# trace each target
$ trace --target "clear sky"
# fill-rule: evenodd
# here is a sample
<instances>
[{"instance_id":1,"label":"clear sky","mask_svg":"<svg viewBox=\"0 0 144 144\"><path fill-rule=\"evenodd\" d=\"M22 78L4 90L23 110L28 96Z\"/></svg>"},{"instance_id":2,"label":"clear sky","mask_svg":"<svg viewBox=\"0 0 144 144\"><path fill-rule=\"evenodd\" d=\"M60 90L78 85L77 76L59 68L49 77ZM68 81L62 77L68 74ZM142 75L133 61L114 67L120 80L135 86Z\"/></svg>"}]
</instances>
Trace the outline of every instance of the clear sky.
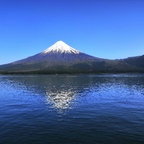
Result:
<instances>
[{"instance_id":1,"label":"clear sky","mask_svg":"<svg viewBox=\"0 0 144 144\"><path fill-rule=\"evenodd\" d=\"M131 56L136 56L144 54L144 0L0 0L0 64L3 64L15 61L38 53L44 50L59 40L63 41L74 48L91 55L102 58L115 59L125 58Z\"/></svg>"}]
</instances>

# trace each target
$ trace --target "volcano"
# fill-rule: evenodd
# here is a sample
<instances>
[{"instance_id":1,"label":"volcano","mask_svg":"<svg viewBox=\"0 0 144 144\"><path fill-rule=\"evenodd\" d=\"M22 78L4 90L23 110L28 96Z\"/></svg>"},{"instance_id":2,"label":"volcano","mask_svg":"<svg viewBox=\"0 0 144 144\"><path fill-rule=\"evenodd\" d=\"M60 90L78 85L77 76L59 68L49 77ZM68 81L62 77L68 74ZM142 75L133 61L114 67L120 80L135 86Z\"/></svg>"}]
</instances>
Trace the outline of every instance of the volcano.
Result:
<instances>
[{"instance_id":1,"label":"volcano","mask_svg":"<svg viewBox=\"0 0 144 144\"><path fill-rule=\"evenodd\" d=\"M111 60L95 57L84 53L80 51L73 48L62 41L59 41L54 44L45 50L37 54L24 59L13 62L8 64L2 65L0 67L0 73L2 74L4 73L9 74L7 73L13 74L22 73L43 74L48 74L79 73L87 73L108 72L144 72L144 66L142 62L144 58L144 56L141 56L130 58L118 60Z\"/></svg>"},{"instance_id":2,"label":"volcano","mask_svg":"<svg viewBox=\"0 0 144 144\"><path fill-rule=\"evenodd\" d=\"M103 62L103 59L91 56L73 48L62 41L59 41L57 42L45 50L37 54L24 59L20 60L7 64L0 66L0 72L13 73L64 73L83 72L88 72L93 71L94 66L97 62L98 65Z\"/></svg>"},{"instance_id":3,"label":"volcano","mask_svg":"<svg viewBox=\"0 0 144 144\"><path fill-rule=\"evenodd\" d=\"M28 65L28 64L32 65L33 64L44 63L45 67L45 68L51 66L55 66L62 65L69 66L73 64L89 62L96 61L100 61L100 58L98 58L88 55L77 50L71 47L62 41L58 41L53 45L42 52L35 55L19 61L13 62L13 64L24 64Z\"/></svg>"}]
</instances>

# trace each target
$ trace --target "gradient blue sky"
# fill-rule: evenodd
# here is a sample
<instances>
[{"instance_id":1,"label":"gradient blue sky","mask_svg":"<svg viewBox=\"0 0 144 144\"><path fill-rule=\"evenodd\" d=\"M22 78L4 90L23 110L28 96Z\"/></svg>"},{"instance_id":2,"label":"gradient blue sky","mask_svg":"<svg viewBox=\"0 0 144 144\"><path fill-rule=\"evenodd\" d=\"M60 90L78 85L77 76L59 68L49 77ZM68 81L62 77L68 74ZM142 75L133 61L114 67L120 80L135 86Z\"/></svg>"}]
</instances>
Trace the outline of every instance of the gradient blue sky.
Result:
<instances>
[{"instance_id":1,"label":"gradient blue sky","mask_svg":"<svg viewBox=\"0 0 144 144\"><path fill-rule=\"evenodd\" d=\"M33 55L42 51L56 42L56 41L61 40L65 42L71 46L81 51L94 56L104 58L112 59L116 59L125 58L131 56L144 55L144 0L0 0L0 64L3 64L15 61Z\"/></svg>"}]
</instances>

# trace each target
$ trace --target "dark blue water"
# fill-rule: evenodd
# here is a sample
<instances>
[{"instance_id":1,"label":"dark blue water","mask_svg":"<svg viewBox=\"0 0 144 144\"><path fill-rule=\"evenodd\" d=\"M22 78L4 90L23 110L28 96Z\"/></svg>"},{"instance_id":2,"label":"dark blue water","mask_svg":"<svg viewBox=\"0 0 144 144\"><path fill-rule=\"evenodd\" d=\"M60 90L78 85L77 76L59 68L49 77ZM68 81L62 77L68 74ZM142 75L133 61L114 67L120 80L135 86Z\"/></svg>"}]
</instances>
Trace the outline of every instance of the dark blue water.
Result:
<instances>
[{"instance_id":1,"label":"dark blue water","mask_svg":"<svg viewBox=\"0 0 144 144\"><path fill-rule=\"evenodd\" d=\"M144 74L100 74L98 75L1 75L0 78L0 144L74 144L144 144Z\"/></svg>"}]
</instances>

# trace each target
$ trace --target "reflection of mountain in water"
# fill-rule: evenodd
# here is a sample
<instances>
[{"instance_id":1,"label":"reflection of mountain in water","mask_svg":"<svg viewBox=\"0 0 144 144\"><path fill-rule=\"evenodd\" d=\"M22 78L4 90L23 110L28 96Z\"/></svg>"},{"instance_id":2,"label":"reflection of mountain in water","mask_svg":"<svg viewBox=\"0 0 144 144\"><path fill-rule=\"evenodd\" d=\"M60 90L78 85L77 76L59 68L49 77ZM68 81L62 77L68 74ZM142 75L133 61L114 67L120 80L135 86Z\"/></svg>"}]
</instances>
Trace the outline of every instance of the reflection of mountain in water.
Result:
<instances>
[{"instance_id":1,"label":"reflection of mountain in water","mask_svg":"<svg viewBox=\"0 0 144 144\"><path fill-rule=\"evenodd\" d=\"M46 96L47 102L51 104L57 109L65 109L69 108L72 101L73 100L75 99L75 92L74 92L70 89L64 89L66 90L61 91L63 90L50 90L46 92Z\"/></svg>"},{"instance_id":2,"label":"reflection of mountain in water","mask_svg":"<svg viewBox=\"0 0 144 144\"><path fill-rule=\"evenodd\" d=\"M67 109L71 108L71 107L75 101L80 96L89 96L94 93L95 97L102 96L104 92L105 95L109 93L115 95L115 93L117 93L122 94L127 88L127 91L132 91L131 88L132 86L133 88L133 92L141 91L135 87L133 87L133 83L139 83L143 89L143 83L133 75L24 75L26 76L20 75L21 76L16 75L18 76L6 76L0 80L9 82L10 87L11 87L15 90L27 91L31 93L33 95L38 95L42 97L44 96L46 100L46 103L51 105L53 108L58 109ZM140 75L139 75L142 79L144 77Z\"/></svg>"},{"instance_id":3,"label":"reflection of mountain in water","mask_svg":"<svg viewBox=\"0 0 144 144\"><path fill-rule=\"evenodd\" d=\"M53 108L58 109L66 109L70 108L73 101L75 100L79 93L86 90L84 89L94 84L93 78L92 78L87 75L83 76L84 75L37 75L24 75L26 76L20 75L21 76L16 75L18 76L11 76L7 77L7 79L11 84L14 83L13 85L14 85L16 89L24 89L35 94L42 95L40 96L45 96L46 100L46 103L51 105Z\"/></svg>"}]
</instances>

